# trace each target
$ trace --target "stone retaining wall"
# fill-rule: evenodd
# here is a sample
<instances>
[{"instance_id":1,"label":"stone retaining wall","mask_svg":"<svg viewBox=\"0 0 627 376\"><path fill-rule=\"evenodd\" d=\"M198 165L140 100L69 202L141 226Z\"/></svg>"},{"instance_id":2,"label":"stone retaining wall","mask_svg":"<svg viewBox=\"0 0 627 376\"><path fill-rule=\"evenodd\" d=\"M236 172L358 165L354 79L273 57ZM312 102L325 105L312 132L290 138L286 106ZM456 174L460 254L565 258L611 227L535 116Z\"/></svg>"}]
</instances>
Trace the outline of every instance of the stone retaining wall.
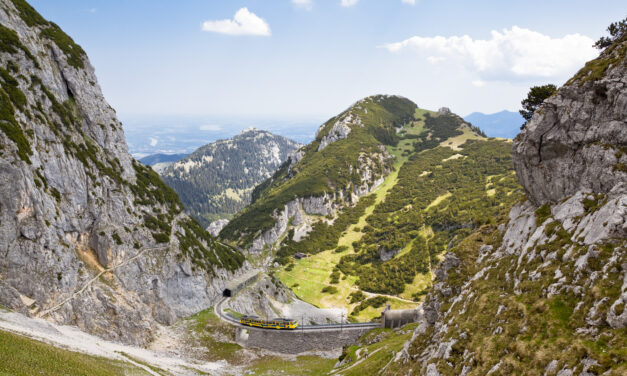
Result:
<instances>
[{"instance_id":1,"label":"stone retaining wall","mask_svg":"<svg viewBox=\"0 0 627 376\"><path fill-rule=\"evenodd\" d=\"M236 335L236 339L239 344L245 347L255 347L277 352L292 354L296 354L308 351L318 350L322 350L326 351L341 348L342 346L354 344L360 337L372 328L330 329L321 331L281 330L267 330L252 328L237 328Z\"/></svg>"}]
</instances>

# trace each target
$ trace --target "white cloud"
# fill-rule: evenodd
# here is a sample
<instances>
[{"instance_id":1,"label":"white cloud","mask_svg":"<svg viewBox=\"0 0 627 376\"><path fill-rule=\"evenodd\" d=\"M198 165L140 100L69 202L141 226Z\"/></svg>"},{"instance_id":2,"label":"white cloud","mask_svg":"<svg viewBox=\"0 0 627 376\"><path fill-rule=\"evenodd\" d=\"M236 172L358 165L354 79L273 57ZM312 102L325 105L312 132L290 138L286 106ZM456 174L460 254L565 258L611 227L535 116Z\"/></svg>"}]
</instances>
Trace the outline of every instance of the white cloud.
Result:
<instances>
[{"instance_id":1,"label":"white cloud","mask_svg":"<svg viewBox=\"0 0 627 376\"><path fill-rule=\"evenodd\" d=\"M428 56L427 59L428 62L432 64L436 64L438 63L446 60L446 58L439 56L440 57L434 56Z\"/></svg>"},{"instance_id":2,"label":"white cloud","mask_svg":"<svg viewBox=\"0 0 627 376\"><path fill-rule=\"evenodd\" d=\"M150 140L150 146L154 147L155 146L158 144L158 139L151 137Z\"/></svg>"},{"instance_id":3,"label":"white cloud","mask_svg":"<svg viewBox=\"0 0 627 376\"><path fill-rule=\"evenodd\" d=\"M341 0L341 6L345 7L349 7L353 6L357 4L359 0Z\"/></svg>"},{"instance_id":4,"label":"white cloud","mask_svg":"<svg viewBox=\"0 0 627 376\"><path fill-rule=\"evenodd\" d=\"M267 22L250 11L246 8L240 8L235 14L233 20L228 19L224 20L206 21L202 24L202 31L215 32L230 35L250 35L271 36L271 31Z\"/></svg>"},{"instance_id":5,"label":"white cloud","mask_svg":"<svg viewBox=\"0 0 627 376\"><path fill-rule=\"evenodd\" d=\"M311 10L313 6L313 4L312 0L292 0L292 3L299 7L307 10Z\"/></svg>"},{"instance_id":6,"label":"white cloud","mask_svg":"<svg viewBox=\"0 0 627 376\"><path fill-rule=\"evenodd\" d=\"M401 0L403 4L404 3L407 4L414 5L416 4L416 0Z\"/></svg>"},{"instance_id":7,"label":"white cloud","mask_svg":"<svg viewBox=\"0 0 627 376\"><path fill-rule=\"evenodd\" d=\"M491 31L491 38L486 40L473 39L467 35L447 37L438 36L434 37L425 37L415 36L400 42L387 44L383 46L391 52L397 53L407 49L412 49L428 56L427 60L432 64L436 64L446 60L466 66L469 70L474 71L484 80L500 80L528 78L562 78L572 74L587 61L597 56L598 51L591 46L594 42L591 38L578 34L571 34L558 38L553 38L531 30L514 26L509 30L505 29L501 32Z\"/></svg>"},{"instance_id":8,"label":"white cloud","mask_svg":"<svg viewBox=\"0 0 627 376\"><path fill-rule=\"evenodd\" d=\"M221 126L219 125L207 124L209 125L203 125L199 127L199 130L204 131L218 131L222 130Z\"/></svg>"},{"instance_id":9,"label":"white cloud","mask_svg":"<svg viewBox=\"0 0 627 376\"><path fill-rule=\"evenodd\" d=\"M486 82L481 80L474 80L471 82L473 86L480 87L484 87L486 84Z\"/></svg>"}]
</instances>

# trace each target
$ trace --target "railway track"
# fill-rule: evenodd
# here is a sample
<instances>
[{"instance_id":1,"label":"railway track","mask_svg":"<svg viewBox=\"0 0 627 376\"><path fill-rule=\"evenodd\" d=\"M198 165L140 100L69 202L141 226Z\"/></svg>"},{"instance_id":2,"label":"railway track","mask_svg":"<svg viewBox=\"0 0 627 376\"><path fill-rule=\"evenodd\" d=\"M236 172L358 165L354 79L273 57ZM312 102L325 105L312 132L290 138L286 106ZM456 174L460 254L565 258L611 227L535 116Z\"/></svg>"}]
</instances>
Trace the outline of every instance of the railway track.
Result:
<instances>
[{"instance_id":1,"label":"railway track","mask_svg":"<svg viewBox=\"0 0 627 376\"><path fill-rule=\"evenodd\" d=\"M372 322L368 323L354 323L332 324L304 325L299 325L295 330L283 330L287 332L317 331L321 332L326 331L334 331L338 329L345 330L372 328L372 329L381 327L381 323ZM239 319L236 318L228 314L223 311L223 304L230 298L222 298L215 306L215 312L220 319L232 325L248 329L267 330L277 330L275 329L264 329L240 324Z\"/></svg>"}]
</instances>

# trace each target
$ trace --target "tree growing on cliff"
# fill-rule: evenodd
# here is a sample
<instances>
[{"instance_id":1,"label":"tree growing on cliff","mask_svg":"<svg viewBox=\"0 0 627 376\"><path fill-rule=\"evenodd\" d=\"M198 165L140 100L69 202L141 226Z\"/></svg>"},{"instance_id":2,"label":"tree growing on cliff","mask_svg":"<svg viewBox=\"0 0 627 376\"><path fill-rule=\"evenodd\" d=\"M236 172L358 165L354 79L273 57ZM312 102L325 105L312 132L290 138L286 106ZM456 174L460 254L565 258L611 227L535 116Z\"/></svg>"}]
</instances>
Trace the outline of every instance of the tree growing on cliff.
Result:
<instances>
[{"instance_id":1,"label":"tree growing on cliff","mask_svg":"<svg viewBox=\"0 0 627 376\"><path fill-rule=\"evenodd\" d=\"M593 46L598 49L603 49L608 47L615 41L621 38L627 34L627 18L620 21L612 23L607 29L610 35L609 37L601 37Z\"/></svg>"},{"instance_id":2,"label":"tree growing on cliff","mask_svg":"<svg viewBox=\"0 0 627 376\"><path fill-rule=\"evenodd\" d=\"M528 93L526 98L521 102L523 108L519 112L527 122L531 119L534 113L546 99L556 93L557 89L555 85L551 84L545 85L532 87Z\"/></svg>"}]
</instances>

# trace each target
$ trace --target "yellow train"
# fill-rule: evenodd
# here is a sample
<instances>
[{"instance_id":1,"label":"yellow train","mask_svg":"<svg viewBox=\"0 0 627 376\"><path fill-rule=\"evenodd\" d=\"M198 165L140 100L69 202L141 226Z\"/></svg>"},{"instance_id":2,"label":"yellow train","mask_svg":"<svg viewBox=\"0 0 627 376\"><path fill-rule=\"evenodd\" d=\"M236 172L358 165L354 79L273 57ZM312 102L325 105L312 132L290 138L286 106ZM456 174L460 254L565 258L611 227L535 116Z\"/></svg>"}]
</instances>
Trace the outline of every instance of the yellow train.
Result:
<instances>
[{"instance_id":1,"label":"yellow train","mask_svg":"<svg viewBox=\"0 0 627 376\"><path fill-rule=\"evenodd\" d=\"M255 327L273 329L296 329L298 326L298 321L290 319L284 318L277 318L270 320L264 320L256 316L241 316L240 319L240 324Z\"/></svg>"}]
</instances>

